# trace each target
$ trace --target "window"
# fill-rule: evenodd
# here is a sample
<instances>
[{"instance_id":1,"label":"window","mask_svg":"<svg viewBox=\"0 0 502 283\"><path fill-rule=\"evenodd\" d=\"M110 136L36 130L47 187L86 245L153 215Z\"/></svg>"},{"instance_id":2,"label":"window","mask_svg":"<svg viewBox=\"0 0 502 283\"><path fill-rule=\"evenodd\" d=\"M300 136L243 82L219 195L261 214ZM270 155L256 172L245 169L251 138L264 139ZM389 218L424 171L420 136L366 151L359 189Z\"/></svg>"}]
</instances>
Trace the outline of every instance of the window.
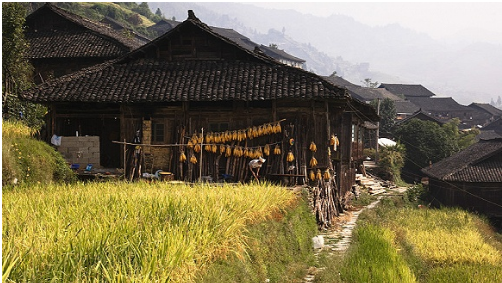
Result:
<instances>
[{"instance_id":1,"label":"window","mask_svg":"<svg viewBox=\"0 0 502 283\"><path fill-rule=\"evenodd\" d=\"M152 128L152 142L164 142L165 138L165 125L162 123L153 123Z\"/></svg>"}]
</instances>

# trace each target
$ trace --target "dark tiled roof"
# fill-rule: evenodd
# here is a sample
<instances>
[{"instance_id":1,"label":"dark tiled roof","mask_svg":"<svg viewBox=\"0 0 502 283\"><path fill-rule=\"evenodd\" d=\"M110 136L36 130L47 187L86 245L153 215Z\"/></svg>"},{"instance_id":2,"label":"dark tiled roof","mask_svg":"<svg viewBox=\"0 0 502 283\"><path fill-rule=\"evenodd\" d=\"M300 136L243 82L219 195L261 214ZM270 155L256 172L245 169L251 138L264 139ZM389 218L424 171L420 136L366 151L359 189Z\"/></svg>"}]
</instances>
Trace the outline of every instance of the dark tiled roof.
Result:
<instances>
[{"instance_id":1,"label":"dark tiled roof","mask_svg":"<svg viewBox=\"0 0 502 283\"><path fill-rule=\"evenodd\" d=\"M84 18L47 3L26 17L26 25L29 27L26 33L26 37L30 43L30 47L29 58L51 58L55 57L62 58L91 57L118 57L142 45L132 38L126 37L121 33L103 24L97 23ZM57 30L53 29L49 30L36 30L34 22L39 21L44 21L48 14L58 16L67 22L67 26Z\"/></svg>"},{"instance_id":2,"label":"dark tiled roof","mask_svg":"<svg viewBox=\"0 0 502 283\"><path fill-rule=\"evenodd\" d=\"M305 60L299 58L291 55L282 50L277 49L258 44L252 41L247 37L243 35L232 29L216 27L212 27L208 27L214 32L232 41L242 47L248 50L253 51L257 46L268 56L275 59L283 59L301 63L305 62ZM163 20L148 28L154 31L160 35L165 33L176 27L180 23L175 21L169 20Z\"/></svg>"},{"instance_id":3,"label":"dark tiled roof","mask_svg":"<svg viewBox=\"0 0 502 283\"><path fill-rule=\"evenodd\" d=\"M399 84L391 84L383 83L378 87L380 88L384 88L396 95L403 95L408 98L409 97L428 97L435 96L435 94L423 86L421 85Z\"/></svg>"},{"instance_id":4,"label":"dark tiled roof","mask_svg":"<svg viewBox=\"0 0 502 283\"><path fill-rule=\"evenodd\" d=\"M264 53L271 57L276 58L282 57L284 59L300 63L302 63L307 62L304 60L294 56L287 53L283 50L275 48L264 46L266 45L261 45L259 48L263 50Z\"/></svg>"},{"instance_id":5,"label":"dark tiled roof","mask_svg":"<svg viewBox=\"0 0 502 283\"><path fill-rule=\"evenodd\" d=\"M495 107L487 103L486 104L482 103L473 103L468 106L477 110L481 110L493 116L495 116L502 117L502 110Z\"/></svg>"},{"instance_id":6,"label":"dark tiled roof","mask_svg":"<svg viewBox=\"0 0 502 283\"><path fill-rule=\"evenodd\" d=\"M457 182L502 182L502 139L492 139L490 140L482 140L477 143L472 145L460 152L452 156L438 162L429 167L422 169L423 172L431 177L444 181Z\"/></svg>"},{"instance_id":7,"label":"dark tiled roof","mask_svg":"<svg viewBox=\"0 0 502 283\"><path fill-rule=\"evenodd\" d=\"M397 124L400 125L409 121L412 119L418 119L424 121L429 121L434 122L440 125L442 125L445 123L427 114L420 110L418 111L412 115L398 122Z\"/></svg>"},{"instance_id":8,"label":"dark tiled roof","mask_svg":"<svg viewBox=\"0 0 502 283\"><path fill-rule=\"evenodd\" d=\"M384 89L375 88L371 88L356 86L347 86L347 87L356 98L363 101L372 101L378 99L382 100L388 98L396 102L401 100L403 99L391 93Z\"/></svg>"},{"instance_id":9,"label":"dark tiled roof","mask_svg":"<svg viewBox=\"0 0 502 283\"><path fill-rule=\"evenodd\" d=\"M352 83L346 80L341 77L331 75L333 76L328 76L324 77L325 79L338 86L343 87L347 87L351 86L358 87L358 85Z\"/></svg>"},{"instance_id":10,"label":"dark tiled roof","mask_svg":"<svg viewBox=\"0 0 502 283\"><path fill-rule=\"evenodd\" d=\"M420 107L416 105L409 101L395 101L394 103L395 105L397 115L398 114L410 114L415 113L418 111L420 111Z\"/></svg>"},{"instance_id":11,"label":"dark tiled roof","mask_svg":"<svg viewBox=\"0 0 502 283\"><path fill-rule=\"evenodd\" d=\"M458 111L463 111L467 113L474 111L467 106L461 105L454 100L453 98L449 97L436 97L432 98L426 97L410 97L409 100L414 104L418 106L425 111L437 112Z\"/></svg>"},{"instance_id":12,"label":"dark tiled roof","mask_svg":"<svg viewBox=\"0 0 502 283\"><path fill-rule=\"evenodd\" d=\"M321 98L344 98L344 90L332 85L316 75L287 66L255 62L223 61L191 61L175 62L159 61L152 59L146 59L123 63L117 60L92 67L41 85L25 93L24 98L36 102L111 102L115 103L132 102L208 101L235 100L253 101L286 98L306 99Z\"/></svg>"},{"instance_id":13,"label":"dark tiled roof","mask_svg":"<svg viewBox=\"0 0 502 283\"><path fill-rule=\"evenodd\" d=\"M404 99L382 88L373 88L363 87L352 83L340 77L336 76L329 76L327 77L323 77L327 80L338 86L345 87L349 90L349 94L353 97L359 100L369 102L367 101L372 101L376 99L382 99L388 98L394 101L400 101Z\"/></svg>"},{"instance_id":14,"label":"dark tiled roof","mask_svg":"<svg viewBox=\"0 0 502 283\"><path fill-rule=\"evenodd\" d=\"M498 133L498 134L502 134L502 118L498 118L498 119L492 122L485 126L481 129L482 131L487 130L492 130Z\"/></svg>"}]
</instances>

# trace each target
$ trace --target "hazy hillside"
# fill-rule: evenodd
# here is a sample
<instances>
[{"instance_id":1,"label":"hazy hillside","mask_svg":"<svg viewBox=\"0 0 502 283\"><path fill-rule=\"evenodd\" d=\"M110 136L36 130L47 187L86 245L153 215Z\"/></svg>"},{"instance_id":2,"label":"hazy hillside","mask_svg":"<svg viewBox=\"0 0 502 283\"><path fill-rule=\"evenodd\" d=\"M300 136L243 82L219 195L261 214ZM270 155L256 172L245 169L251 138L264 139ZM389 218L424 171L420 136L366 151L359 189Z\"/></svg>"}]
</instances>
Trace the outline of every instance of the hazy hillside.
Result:
<instances>
[{"instance_id":1,"label":"hazy hillside","mask_svg":"<svg viewBox=\"0 0 502 283\"><path fill-rule=\"evenodd\" d=\"M502 72L502 46L484 43L464 44L448 44L436 41L427 35L404 28L396 24L379 27L371 27L358 22L350 17L342 15L334 15L324 18L300 13L292 10L277 10L265 9L242 3L212 3L208 2L188 3L167 3L151 2L150 6L154 11L159 7L167 18L176 17L180 22L186 19L188 9L192 9L201 20L210 25L232 28L249 37L254 41L266 45L273 43L293 55L307 60L307 69L322 75L328 75L335 71L351 82L358 84L365 78L370 78L374 81L390 83L405 83L422 84L440 96L451 96L460 103L468 104L474 101L486 103L500 95L502 83L498 77ZM472 66L482 66L484 72L479 72L479 67Z\"/></svg>"}]
</instances>

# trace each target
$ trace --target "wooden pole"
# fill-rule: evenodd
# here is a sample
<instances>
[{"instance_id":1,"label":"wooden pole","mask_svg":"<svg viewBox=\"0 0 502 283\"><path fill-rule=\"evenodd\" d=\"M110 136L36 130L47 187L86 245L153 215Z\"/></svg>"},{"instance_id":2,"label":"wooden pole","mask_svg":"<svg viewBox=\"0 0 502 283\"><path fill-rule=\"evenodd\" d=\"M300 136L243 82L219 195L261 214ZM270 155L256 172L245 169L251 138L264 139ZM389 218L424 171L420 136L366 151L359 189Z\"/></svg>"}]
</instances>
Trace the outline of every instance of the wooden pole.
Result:
<instances>
[{"instance_id":1,"label":"wooden pole","mask_svg":"<svg viewBox=\"0 0 502 283\"><path fill-rule=\"evenodd\" d=\"M204 130L205 129L201 128L201 134L202 140L200 154L199 172L199 182L202 182L202 158L204 147L203 149L204 143Z\"/></svg>"},{"instance_id":2,"label":"wooden pole","mask_svg":"<svg viewBox=\"0 0 502 283\"><path fill-rule=\"evenodd\" d=\"M127 165L126 167L127 160L127 156L126 151L127 147L126 143L126 139L124 139L123 150L123 155L124 161L123 159L124 165L124 178L126 181L127 177L125 176L127 176L126 172L128 171L126 171Z\"/></svg>"}]
</instances>

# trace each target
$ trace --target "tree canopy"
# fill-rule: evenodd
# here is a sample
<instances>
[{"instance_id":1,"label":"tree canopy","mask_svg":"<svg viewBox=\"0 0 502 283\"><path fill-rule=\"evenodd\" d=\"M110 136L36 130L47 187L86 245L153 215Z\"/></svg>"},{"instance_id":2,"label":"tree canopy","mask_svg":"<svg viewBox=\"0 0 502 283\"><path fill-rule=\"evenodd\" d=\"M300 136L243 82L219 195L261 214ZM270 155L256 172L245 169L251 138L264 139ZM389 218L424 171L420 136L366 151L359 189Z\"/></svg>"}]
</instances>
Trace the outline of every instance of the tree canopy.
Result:
<instances>
[{"instance_id":1,"label":"tree canopy","mask_svg":"<svg viewBox=\"0 0 502 283\"><path fill-rule=\"evenodd\" d=\"M4 119L17 119L25 121L28 125L37 128L43 124L43 117L46 111L45 107L27 102L19 100L19 94L31 86L33 68L25 56L28 49L28 43L24 36L24 26L26 10L21 3L9 2L11 3L2 3L2 104L2 113Z\"/></svg>"},{"instance_id":2,"label":"tree canopy","mask_svg":"<svg viewBox=\"0 0 502 283\"><path fill-rule=\"evenodd\" d=\"M405 167L412 170L418 170L429 165L429 162L434 163L448 157L474 143L476 135L480 133L476 128L469 131L459 131L458 126L461 120L453 119L442 126L431 121L425 121L417 119L413 119L401 125L393 132L396 139L403 143L406 148L407 158Z\"/></svg>"},{"instance_id":3,"label":"tree canopy","mask_svg":"<svg viewBox=\"0 0 502 283\"><path fill-rule=\"evenodd\" d=\"M395 104L394 101L389 98L385 98L380 102L379 113L379 114L381 118L380 123L380 131L383 133L390 133L395 124L396 112ZM373 100L370 104L376 109L378 109L378 100Z\"/></svg>"}]
</instances>

